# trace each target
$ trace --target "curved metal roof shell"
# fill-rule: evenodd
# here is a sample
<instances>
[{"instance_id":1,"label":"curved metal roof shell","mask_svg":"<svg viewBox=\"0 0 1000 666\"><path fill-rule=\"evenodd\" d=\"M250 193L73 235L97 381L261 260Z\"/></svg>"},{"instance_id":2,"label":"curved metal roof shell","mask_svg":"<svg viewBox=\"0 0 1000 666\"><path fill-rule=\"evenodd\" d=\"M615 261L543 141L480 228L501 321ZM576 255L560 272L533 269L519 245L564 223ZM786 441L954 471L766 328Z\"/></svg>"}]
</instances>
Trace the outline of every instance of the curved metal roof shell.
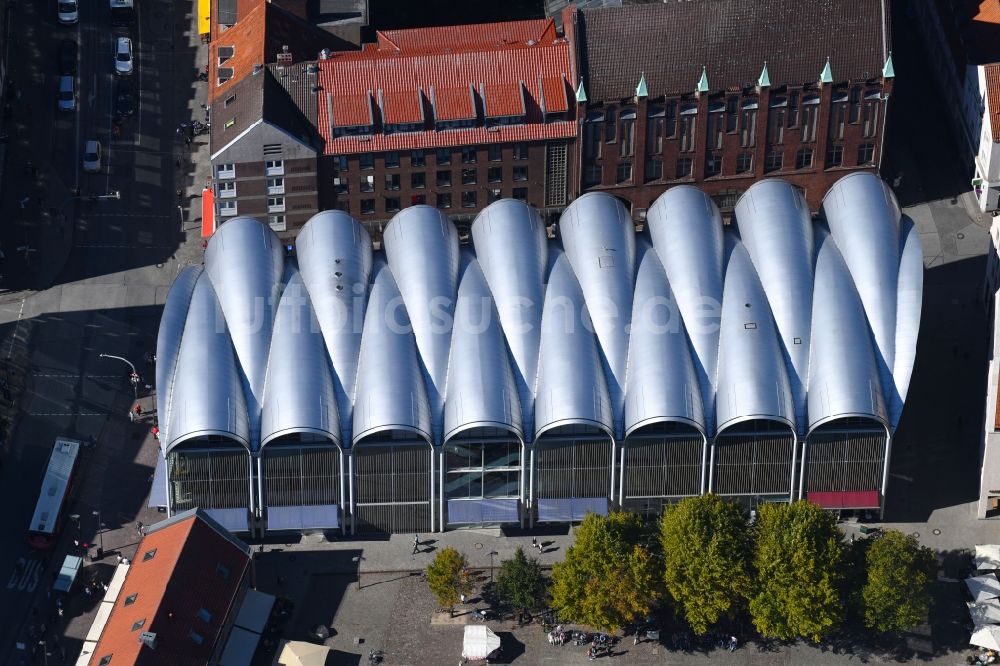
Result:
<instances>
[{"instance_id":1,"label":"curved metal roof shell","mask_svg":"<svg viewBox=\"0 0 1000 666\"><path fill-rule=\"evenodd\" d=\"M918 232L910 219L900 217L892 195L873 174L854 174L837 182L823 205L829 229L806 223L796 189L768 180L754 186L737 205L739 231L724 232L716 206L703 192L685 185L670 189L649 209L648 237L634 238L616 199L604 193L583 196L564 216L561 243L548 241L538 213L522 202L504 200L487 207L472 224L472 246L460 252L455 232L434 209L415 207L388 226L385 255L373 253L367 232L341 211L320 213L305 226L298 241L298 273L265 225L244 217L225 223L209 245L206 271L193 266L181 272L170 290L159 329L157 388L164 450L203 435L221 435L254 451L283 432L319 432L346 446L390 429L437 444L473 427L503 427L529 443L553 428L590 425L620 439L653 423L685 422L710 437L743 419L769 419L789 424L800 434L841 415L878 418L895 430L910 381L920 320L923 268ZM594 311L613 302L621 316L612 316Z\"/></svg>"},{"instance_id":2,"label":"curved metal roof shell","mask_svg":"<svg viewBox=\"0 0 1000 666\"><path fill-rule=\"evenodd\" d=\"M655 201L648 211L646 225L654 246L669 280L694 350L693 359L701 388L709 433L714 429L715 391L718 364L720 315L723 298L723 227L719 210L707 194L692 186L683 185L669 189Z\"/></svg>"},{"instance_id":3,"label":"curved metal roof shell","mask_svg":"<svg viewBox=\"0 0 1000 666\"><path fill-rule=\"evenodd\" d=\"M249 217L236 217L220 227L209 241L205 254L205 269L210 277L237 355L246 395L247 408L254 440L258 440L264 383L275 315L282 286L281 282L284 266L284 250L275 233L268 227ZM247 271L246 266L253 266L255 270Z\"/></svg>"},{"instance_id":4,"label":"curved metal roof shell","mask_svg":"<svg viewBox=\"0 0 1000 666\"><path fill-rule=\"evenodd\" d=\"M458 235L455 227L441 211L431 206L417 205L397 213L386 227L383 234L383 244L388 262L409 316L419 353L420 366L424 371L435 439L439 441L443 426L443 413L452 325L458 281L459 259Z\"/></svg>"},{"instance_id":5,"label":"curved metal roof shell","mask_svg":"<svg viewBox=\"0 0 1000 666\"><path fill-rule=\"evenodd\" d=\"M351 442L354 397L365 310L373 262L371 238L362 226L348 214L341 211L324 211L312 217L300 231L296 241L296 251L301 278L308 292L333 370L333 379L341 425L342 442Z\"/></svg>"},{"instance_id":6,"label":"curved metal roof shell","mask_svg":"<svg viewBox=\"0 0 1000 666\"><path fill-rule=\"evenodd\" d=\"M251 449L252 442L246 403L236 358L224 317L208 274L204 271L199 277L192 294L176 363L175 376L170 396L169 423L164 448L165 454L188 439L214 435L229 438Z\"/></svg>"},{"instance_id":7,"label":"curved metal roof shell","mask_svg":"<svg viewBox=\"0 0 1000 666\"><path fill-rule=\"evenodd\" d=\"M161 442L167 441L172 403L172 390L175 379L176 363L193 293L203 270L201 266L188 266L179 272L168 292L158 331L156 352L157 368L156 374L157 408L158 419L161 429L160 438Z\"/></svg>"},{"instance_id":8,"label":"curved metal roof shell","mask_svg":"<svg viewBox=\"0 0 1000 666\"><path fill-rule=\"evenodd\" d=\"M288 278L278 306L272 338L279 344L272 344L265 382L261 422L261 449L275 438L294 433L308 433L322 435L341 445L339 416L329 364L322 337L317 334L319 327L308 295L298 271L290 267Z\"/></svg>"},{"instance_id":9,"label":"curved metal roof shell","mask_svg":"<svg viewBox=\"0 0 1000 666\"><path fill-rule=\"evenodd\" d=\"M535 398L535 423L534 440L538 439L548 430L562 426L576 425L597 427L614 437L614 421L605 377L598 352L596 336L585 324L586 308L582 292L566 255L559 249L553 248L543 311L537 390Z\"/></svg>"},{"instance_id":10,"label":"curved metal roof shell","mask_svg":"<svg viewBox=\"0 0 1000 666\"><path fill-rule=\"evenodd\" d=\"M432 421L423 376L419 366L418 351L401 295L388 265L380 258L373 269L373 281L367 307L359 359L355 406L353 414L352 446L369 435L395 430L406 431L423 438L429 443L433 442Z\"/></svg>"},{"instance_id":11,"label":"curved metal roof shell","mask_svg":"<svg viewBox=\"0 0 1000 666\"><path fill-rule=\"evenodd\" d=\"M837 246L827 231L820 229L817 233L815 291L812 312L813 335L808 390L809 432L825 423L847 417L869 417L888 426L884 395L872 346L872 338L861 301L854 288L851 276Z\"/></svg>"},{"instance_id":12,"label":"curved metal roof shell","mask_svg":"<svg viewBox=\"0 0 1000 666\"><path fill-rule=\"evenodd\" d=\"M445 405L443 442L471 428L488 427L503 428L515 434L523 443L524 434L521 422L521 409L511 365L499 320L495 311L492 297L478 262L469 251L463 257L455 315L448 378L448 392Z\"/></svg>"},{"instance_id":13,"label":"curved metal roof shell","mask_svg":"<svg viewBox=\"0 0 1000 666\"><path fill-rule=\"evenodd\" d=\"M624 421L624 434L626 438L642 427L656 423L677 422L689 424L706 437L706 427L702 399L686 330L668 280L656 252L643 239L639 244L634 303L631 318L631 332L625 390Z\"/></svg>"},{"instance_id":14,"label":"curved metal roof shell","mask_svg":"<svg viewBox=\"0 0 1000 666\"><path fill-rule=\"evenodd\" d=\"M472 225L471 234L476 254L494 301L513 364L514 377L521 403L522 420L525 432L532 433L534 420L534 394L537 374L545 279L548 262L548 243L545 229L537 211L522 201L506 199L492 203L476 217Z\"/></svg>"},{"instance_id":15,"label":"curved metal roof shell","mask_svg":"<svg viewBox=\"0 0 1000 666\"><path fill-rule=\"evenodd\" d=\"M719 357L718 394L716 401L716 435L734 424L759 419L768 419L783 422L795 430L794 403L777 331L767 299L746 249L734 234L727 234L727 259L721 321Z\"/></svg>"},{"instance_id":16,"label":"curved metal roof shell","mask_svg":"<svg viewBox=\"0 0 1000 666\"><path fill-rule=\"evenodd\" d=\"M767 178L752 185L738 201L734 211L740 236L750 256L761 282L778 329L782 351L786 361L795 408L797 432L804 436L806 429L806 385L808 377L813 289L813 227L809 209L802 192L785 181Z\"/></svg>"},{"instance_id":17,"label":"curved metal roof shell","mask_svg":"<svg viewBox=\"0 0 1000 666\"><path fill-rule=\"evenodd\" d=\"M559 231L565 253L578 279L597 340L606 377L618 437L622 434L624 400L636 252L635 232L631 217L617 198L597 193L587 193L573 201L560 216Z\"/></svg>"}]
</instances>

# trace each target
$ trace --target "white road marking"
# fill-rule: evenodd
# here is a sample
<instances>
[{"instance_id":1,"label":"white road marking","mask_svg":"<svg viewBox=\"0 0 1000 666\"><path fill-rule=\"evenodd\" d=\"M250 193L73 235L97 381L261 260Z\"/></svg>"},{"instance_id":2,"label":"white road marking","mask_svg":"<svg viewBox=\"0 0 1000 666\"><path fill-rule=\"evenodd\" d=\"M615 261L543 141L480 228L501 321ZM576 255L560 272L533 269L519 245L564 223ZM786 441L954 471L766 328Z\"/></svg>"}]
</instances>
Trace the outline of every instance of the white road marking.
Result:
<instances>
[{"instance_id":1,"label":"white road marking","mask_svg":"<svg viewBox=\"0 0 1000 666\"><path fill-rule=\"evenodd\" d=\"M24 591L33 592L39 583L42 571L41 563L38 559L19 557L15 569L11 574L10 578L7 584L7 589L15 589L19 591Z\"/></svg>"},{"instance_id":2,"label":"white road marking","mask_svg":"<svg viewBox=\"0 0 1000 666\"><path fill-rule=\"evenodd\" d=\"M6 357L9 362L12 356L13 347L20 325L23 316L24 304L26 299L22 298L17 320L14 330L12 333L11 338Z\"/></svg>"},{"instance_id":3,"label":"white road marking","mask_svg":"<svg viewBox=\"0 0 1000 666\"><path fill-rule=\"evenodd\" d=\"M98 375L86 374L82 375L78 374L33 374L30 376L37 378L81 378L79 377L88 378L110 378L121 377L124 375Z\"/></svg>"},{"instance_id":4,"label":"white road marking","mask_svg":"<svg viewBox=\"0 0 1000 666\"><path fill-rule=\"evenodd\" d=\"M107 413L93 413L71 412L49 413L41 413L29 412L28 415L35 417L63 417L67 416L74 417L104 417L108 415Z\"/></svg>"}]
</instances>

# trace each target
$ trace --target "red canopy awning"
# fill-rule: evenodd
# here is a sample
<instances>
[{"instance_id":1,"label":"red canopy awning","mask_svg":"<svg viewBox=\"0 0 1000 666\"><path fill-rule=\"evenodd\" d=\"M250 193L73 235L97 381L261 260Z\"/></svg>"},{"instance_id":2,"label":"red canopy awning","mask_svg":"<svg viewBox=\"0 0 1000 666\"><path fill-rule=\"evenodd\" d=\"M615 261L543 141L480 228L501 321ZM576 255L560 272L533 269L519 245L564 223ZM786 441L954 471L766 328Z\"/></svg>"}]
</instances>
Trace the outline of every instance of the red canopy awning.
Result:
<instances>
[{"instance_id":1,"label":"red canopy awning","mask_svg":"<svg viewBox=\"0 0 1000 666\"><path fill-rule=\"evenodd\" d=\"M823 508L830 509L876 509L880 507L880 493L876 490L868 491L839 491L811 492L807 493L807 500Z\"/></svg>"},{"instance_id":2,"label":"red canopy awning","mask_svg":"<svg viewBox=\"0 0 1000 666\"><path fill-rule=\"evenodd\" d=\"M210 187L203 188L202 199L202 237L205 238L211 237L215 230L214 201L214 190Z\"/></svg>"}]
</instances>

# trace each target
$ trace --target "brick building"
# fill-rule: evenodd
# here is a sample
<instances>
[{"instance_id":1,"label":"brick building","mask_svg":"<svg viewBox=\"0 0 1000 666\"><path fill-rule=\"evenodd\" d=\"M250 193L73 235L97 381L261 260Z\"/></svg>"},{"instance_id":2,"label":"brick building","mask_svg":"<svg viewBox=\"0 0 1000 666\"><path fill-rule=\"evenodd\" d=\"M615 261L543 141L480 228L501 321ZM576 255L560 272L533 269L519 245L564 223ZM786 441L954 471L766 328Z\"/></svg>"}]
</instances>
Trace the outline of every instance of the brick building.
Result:
<instances>
[{"instance_id":1,"label":"brick building","mask_svg":"<svg viewBox=\"0 0 1000 666\"><path fill-rule=\"evenodd\" d=\"M564 18L567 37L579 46L576 53L583 85L576 90L580 128L578 176L582 191L603 190L620 198L640 221L651 203L670 186L692 183L710 193L725 213L755 180L776 175L804 189L810 208L817 210L824 194L836 180L852 170L879 171L886 113L893 75L887 0L847 0L833 4L825 0L780 0L748 3L741 0L716 0L712 2L680 2L578 11Z\"/></svg>"},{"instance_id":2,"label":"brick building","mask_svg":"<svg viewBox=\"0 0 1000 666\"><path fill-rule=\"evenodd\" d=\"M517 198L549 213L561 210L576 193L572 180L576 126L572 94L576 79L569 42L557 34L553 21L549 19L477 25L377 32L377 43L366 44L360 52L334 53L318 62L317 123L324 145L319 171L322 208L338 208L350 213L375 232L404 206L427 204L446 211L456 223L470 222L479 211L499 198Z\"/></svg>"}]
</instances>

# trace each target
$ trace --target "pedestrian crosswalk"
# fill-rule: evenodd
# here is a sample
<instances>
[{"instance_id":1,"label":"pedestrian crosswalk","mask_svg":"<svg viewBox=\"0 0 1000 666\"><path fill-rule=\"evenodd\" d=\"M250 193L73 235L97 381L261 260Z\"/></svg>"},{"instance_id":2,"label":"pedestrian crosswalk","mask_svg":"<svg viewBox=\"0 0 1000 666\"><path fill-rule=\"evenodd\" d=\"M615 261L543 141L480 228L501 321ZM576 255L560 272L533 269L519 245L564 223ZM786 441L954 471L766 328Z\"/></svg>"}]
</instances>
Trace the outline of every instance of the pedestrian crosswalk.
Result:
<instances>
[{"instance_id":1,"label":"pedestrian crosswalk","mask_svg":"<svg viewBox=\"0 0 1000 666\"><path fill-rule=\"evenodd\" d=\"M31 557L19 557L11 574L6 587L10 590L33 592L36 588L41 578L43 571L43 563L38 559Z\"/></svg>"}]
</instances>

